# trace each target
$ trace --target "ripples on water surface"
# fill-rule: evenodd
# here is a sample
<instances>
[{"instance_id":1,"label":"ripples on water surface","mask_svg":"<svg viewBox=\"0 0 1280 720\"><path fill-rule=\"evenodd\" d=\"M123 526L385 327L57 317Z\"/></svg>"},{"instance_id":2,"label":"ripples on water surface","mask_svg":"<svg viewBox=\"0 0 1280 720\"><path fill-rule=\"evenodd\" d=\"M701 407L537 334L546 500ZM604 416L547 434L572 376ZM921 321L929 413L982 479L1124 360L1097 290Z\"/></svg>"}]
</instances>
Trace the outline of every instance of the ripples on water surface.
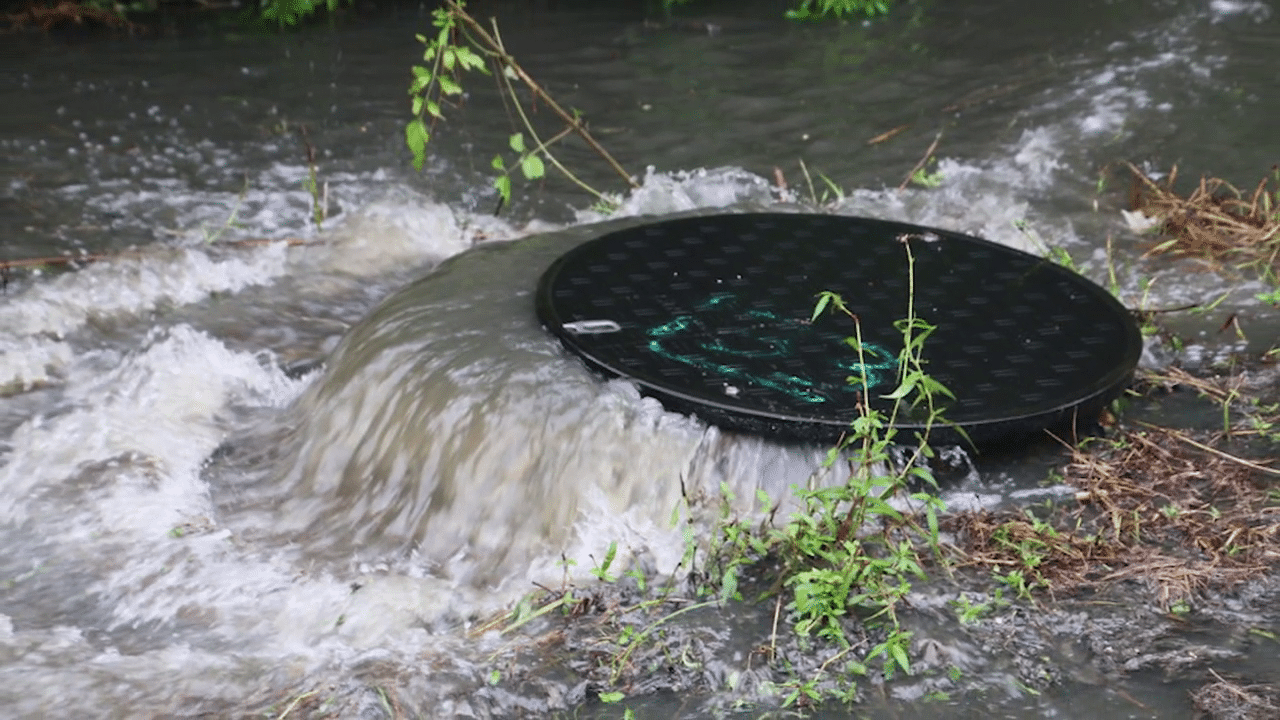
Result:
<instances>
[{"instance_id":1,"label":"ripples on water surface","mask_svg":"<svg viewBox=\"0 0 1280 720\"><path fill-rule=\"evenodd\" d=\"M0 705L19 717L222 713L325 687L348 713L379 711L378 684L425 714L512 712L524 701L483 687L497 639L467 640L465 623L510 602L534 582L557 583L564 554L582 577L611 541L652 570L671 572L683 552L680 534L669 526L683 480L690 495L716 497L723 481L748 505L759 488L776 497L806 477L822 452L724 435L641 399L629 385L594 380L535 325L530 294L537 275L556 254L598 233L587 199L555 181L536 187L506 221L492 218L487 162L507 130L493 94L477 79L469 106L441 129L426 173L412 174L401 146L406 68L418 52L410 35L426 18L403 11L350 28L263 39L231 33L66 45L23 37L0 68L0 231L6 258L138 249L76 272L16 276L0 306ZM1249 182L1280 158L1274 125L1280 24L1266 2L904 3L892 20L871 26L787 26L770 3L705 5L717 35L647 30L624 7L565 13L504 9L504 30L517 55L568 104L579 107L644 186L624 198L621 217L713 209L798 209L799 158L851 190L834 210L944 226L1038 252L1039 240L1066 247L1095 279L1105 279L1105 237L1128 259L1140 243L1118 220L1119 191L1094 196L1100 164L1126 158ZM1140 275L1157 276L1146 302L1159 307L1217 298L1233 281L1177 263L1123 263L1123 299L1137 305ZM978 467L952 498L957 503L1034 496L1046 461L1026 458ZM1205 336L1200 357L1232 348L1212 332L1228 312L1239 312L1264 348L1280 324L1243 283L1213 316L1187 327ZM329 189L331 219L313 231L298 124L306 124ZM940 189L890 191L942 127ZM1109 700L1009 700L1010 716L1093 717ZM312 244L207 245L234 207L236 223L220 239L297 237ZM1146 697L1157 709L1186 713L1183 696L1148 688ZM911 126L891 142L868 147L866 139L904 123ZM791 192L774 188L773 166L784 170Z\"/></svg>"}]
</instances>

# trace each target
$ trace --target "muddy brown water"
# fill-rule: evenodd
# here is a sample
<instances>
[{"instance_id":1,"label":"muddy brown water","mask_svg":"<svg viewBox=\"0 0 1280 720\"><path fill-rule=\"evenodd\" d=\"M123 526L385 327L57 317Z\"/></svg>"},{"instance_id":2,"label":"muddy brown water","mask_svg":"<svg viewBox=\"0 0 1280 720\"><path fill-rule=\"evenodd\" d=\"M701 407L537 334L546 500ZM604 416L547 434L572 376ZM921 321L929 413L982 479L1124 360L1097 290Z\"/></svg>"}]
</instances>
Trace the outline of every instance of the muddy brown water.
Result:
<instances>
[{"instance_id":1,"label":"muddy brown water","mask_svg":"<svg viewBox=\"0 0 1280 720\"><path fill-rule=\"evenodd\" d=\"M13 275L0 304L0 706L16 717L267 715L580 716L754 717L774 704L754 649L769 635L774 608L734 605L685 614L651 655L669 651L684 663L632 676L623 705L598 704L597 628L584 619L553 646L467 631L533 587L569 579L586 587L607 546L658 576L675 572L685 548L672 511L710 522L723 484L749 514L758 490L779 499L812 474L825 450L734 436L666 412L625 384L594 379L538 328L530 304L534 278L556 254L601 232L589 198L562 181L518 185L516 206L496 219L488 165L510 131L495 93L477 79L466 104L438 131L426 171L414 174L402 145L406 76L428 16L404 8L335 28L318 27L276 38L210 27L173 36L69 42L9 37L0 67L0 242L6 259L114 251L116 261ZM1103 165L1120 160L1252 183L1280 158L1273 119L1280 17L1271 3L1240 1L903 3L885 22L793 26L778 18L775 3L707 2L678 30L647 27L635 8L496 5L509 46L563 103L577 107L642 186L622 195L616 224L680 212L800 209L809 193L798 161L845 188L831 211L943 226L1037 252L1044 243L1065 247L1088 277L1108 284L1108 237L1120 296L1129 306L1170 307L1227 297L1209 313L1170 316L1186 347L1151 346L1147 361L1208 369L1237 353L1255 357L1280 337L1280 312L1254 299L1266 286L1185 260L1139 259L1144 240L1123 224L1124 181L1097 185ZM918 675L864 686L860 706L820 708L821 717L1191 717L1189 693L1216 672L1251 683L1279 678L1277 586L1266 578L1205 599L1185 621L1160 614L1143 587L1008 609L971 626L959 623L953 601L986 585L923 584L910 599ZM1064 455L1042 443L956 465L946 498L955 507L1019 507L1071 495L1044 480ZM1222 421L1215 406L1180 395L1137 404L1135 414L1157 423L1209 428ZM894 189L939 132L937 188ZM314 229L301 124L315 149L329 217ZM580 146L564 150L593 183L616 182ZM801 667L817 655L784 639L778 650ZM1248 339L1218 330L1234 312ZM228 241L265 238L309 241L231 246ZM882 144L866 141L902 124L909 127ZM696 502L682 509L680 483Z\"/></svg>"}]
</instances>

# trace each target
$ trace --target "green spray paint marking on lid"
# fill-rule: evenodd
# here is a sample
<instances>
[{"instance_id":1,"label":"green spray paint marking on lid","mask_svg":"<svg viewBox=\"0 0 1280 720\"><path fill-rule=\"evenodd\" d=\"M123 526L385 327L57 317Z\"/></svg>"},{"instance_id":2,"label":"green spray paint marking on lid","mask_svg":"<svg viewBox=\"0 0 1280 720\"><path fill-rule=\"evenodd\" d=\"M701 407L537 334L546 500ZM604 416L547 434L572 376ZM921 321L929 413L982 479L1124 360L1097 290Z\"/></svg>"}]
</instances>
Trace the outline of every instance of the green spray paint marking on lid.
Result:
<instances>
[{"instance_id":1,"label":"green spray paint marking on lid","mask_svg":"<svg viewBox=\"0 0 1280 720\"><path fill-rule=\"evenodd\" d=\"M649 350L661 357L693 367L715 377L768 388L803 402L817 404L831 401L833 393L854 391L863 387L863 375L868 391L886 382L886 371L897 369L897 359L881 346L866 341L862 345L864 358L875 362L860 363L857 358L850 358L846 347L832 348L830 355L831 376L814 379L775 370L761 373L741 366L741 360L765 361L793 356L796 342L811 339L813 331L808 323L779 316L771 311L751 309L734 313L738 319L756 322L739 323L726 327L717 327L714 321L715 312L734 312L737 298L733 293L714 293L697 306L694 313L680 315L647 331Z\"/></svg>"}]
</instances>

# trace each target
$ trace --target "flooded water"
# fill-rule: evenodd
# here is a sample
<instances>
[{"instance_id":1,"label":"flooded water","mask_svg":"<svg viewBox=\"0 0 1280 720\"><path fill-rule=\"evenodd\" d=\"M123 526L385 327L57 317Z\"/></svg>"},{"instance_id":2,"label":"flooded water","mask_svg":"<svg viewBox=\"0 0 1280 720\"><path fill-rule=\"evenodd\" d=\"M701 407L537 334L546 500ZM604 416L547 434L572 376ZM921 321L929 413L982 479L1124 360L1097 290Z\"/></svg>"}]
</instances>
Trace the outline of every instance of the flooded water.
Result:
<instances>
[{"instance_id":1,"label":"flooded water","mask_svg":"<svg viewBox=\"0 0 1280 720\"><path fill-rule=\"evenodd\" d=\"M564 150L588 180L620 193L620 210L607 220L568 182L517 183L515 207L496 219L488 166L510 131L498 96L477 77L467 103L437 130L425 172L413 173L403 146L407 68L421 56L411 34L429 26L425 11L401 8L336 29L320 27L276 38L211 27L152 38L73 42L15 36L0 66L0 246L4 260L112 252L111 261L14 273L0 302L0 704L13 717L279 716L313 690L315 715L520 716L562 710L585 716L621 716L555 660L467 628L539 584L587 583L606 548L658 576L675 571L686 548L678 521L710 522L727 487L744 515L810 477L825 451L735 436L667 412L625 383L596 380L538 327L530 297L538 275L557 254L610 228L658 215L702 211L799 210L810 193L798 162L846 189L831 211L948 227L1035 252L1061 245L1095 281L1116 283L1126 305L1160 309L1227 297L1211 312L1171 321L1190 341L1179 359L1202 368L1236 351L1261 352L1280 336L1280 311L1253 298L1264 284L1205 270L1193 260L1140 260L1143 241L1123 223L1124 175L1099 188L1105 166L1124 160L1191 178L1209 172L1248 186L1278 162L1280 11L1250 0L904 3L884 22L793 26L780 19L776 2L700 2L702 28L652 29L628 6L600 3L584 9L497 5L508 46L563 104L578 108L641 186L628 192L580 146ZM933 663L973 678L946 702L918 702L942 686L929 679L886 686L875 712L900 717L1178 717L1191 714L1186 677L1164 677L1136 651L1122 680L1095 667L1108 641L1170 647L1166 637L1124 635L1149 608L1069 607L1007 636L1046 658L1044 667L1012 667L1001 648L956 626L947 588L923 588L913 599L917 639L936 638ZM751 692L735 684L773 608L690 616L721 658L696 693L657 692L632 704L641 717L730 715ZM1273 589L1250 588L1196 627L1193 650L1257 680L1277 677L1276 650L1239 627L1280 633ZM948 491L956 507L1035 502L1065 491L1041 485L1060 454L1038 444L1014 455L980 459ZM940 132L937 188L894 189ZM328 200L321 229L314 225L306 143ZM495 658L515 658L521 684L495 683ZM1211 409L1183 412L1185 424L1221 422ZM1218 329L1235 312L1248 339ZM908 128L879 145L867 140L904 124ZM1152 347L1150 363L1173 352Z\"/></svg>"}]
</instances>

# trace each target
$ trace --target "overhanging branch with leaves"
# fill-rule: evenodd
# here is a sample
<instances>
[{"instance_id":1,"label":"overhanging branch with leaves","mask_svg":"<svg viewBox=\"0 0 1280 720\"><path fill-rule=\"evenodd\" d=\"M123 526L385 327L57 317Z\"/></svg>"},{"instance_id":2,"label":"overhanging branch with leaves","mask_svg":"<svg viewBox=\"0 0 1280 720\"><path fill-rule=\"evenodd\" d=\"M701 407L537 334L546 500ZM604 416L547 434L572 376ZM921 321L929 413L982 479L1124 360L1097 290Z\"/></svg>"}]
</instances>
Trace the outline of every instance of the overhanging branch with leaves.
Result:
<instances>
[{"instance_id":1,"label":"overhanging branch with leaves","mask_svg":"<svg viewBox=\"0 0 1280 720\"><path fill-rule=\"evenodd\" d=\"M412 67L413 77L409 89L413 119L406 125L405 136L416 169L421 170L425 162L426 149L436 122L445 120L443 105L464 96L460 75L469 70L493 75L501 93L512 101L521 130L509 136L508 145L518 156L517 162L509 167L499 153L490 164L499 172L493 183L505 204L510 202L512 169L518 166L525 179L538 179L545 175L544 159L569 180L599 199L605 199L604 194L582 180L557 160L550 150L551 146L571 135L579 137L630 187L638 187L638 183L592 135L579 112L566 110L527 72L505 48L495 20L490 19L491 32L465 11L465 1L445 0L445 6L433 12L434 37L416 36L425 46L422 65ZM514 81L520 81L532 95L533 100L550 109L564 124L564 129L543 140L525 110ZM525 133L533 142L525 142Z\"/></svg>"}]
</instances>

